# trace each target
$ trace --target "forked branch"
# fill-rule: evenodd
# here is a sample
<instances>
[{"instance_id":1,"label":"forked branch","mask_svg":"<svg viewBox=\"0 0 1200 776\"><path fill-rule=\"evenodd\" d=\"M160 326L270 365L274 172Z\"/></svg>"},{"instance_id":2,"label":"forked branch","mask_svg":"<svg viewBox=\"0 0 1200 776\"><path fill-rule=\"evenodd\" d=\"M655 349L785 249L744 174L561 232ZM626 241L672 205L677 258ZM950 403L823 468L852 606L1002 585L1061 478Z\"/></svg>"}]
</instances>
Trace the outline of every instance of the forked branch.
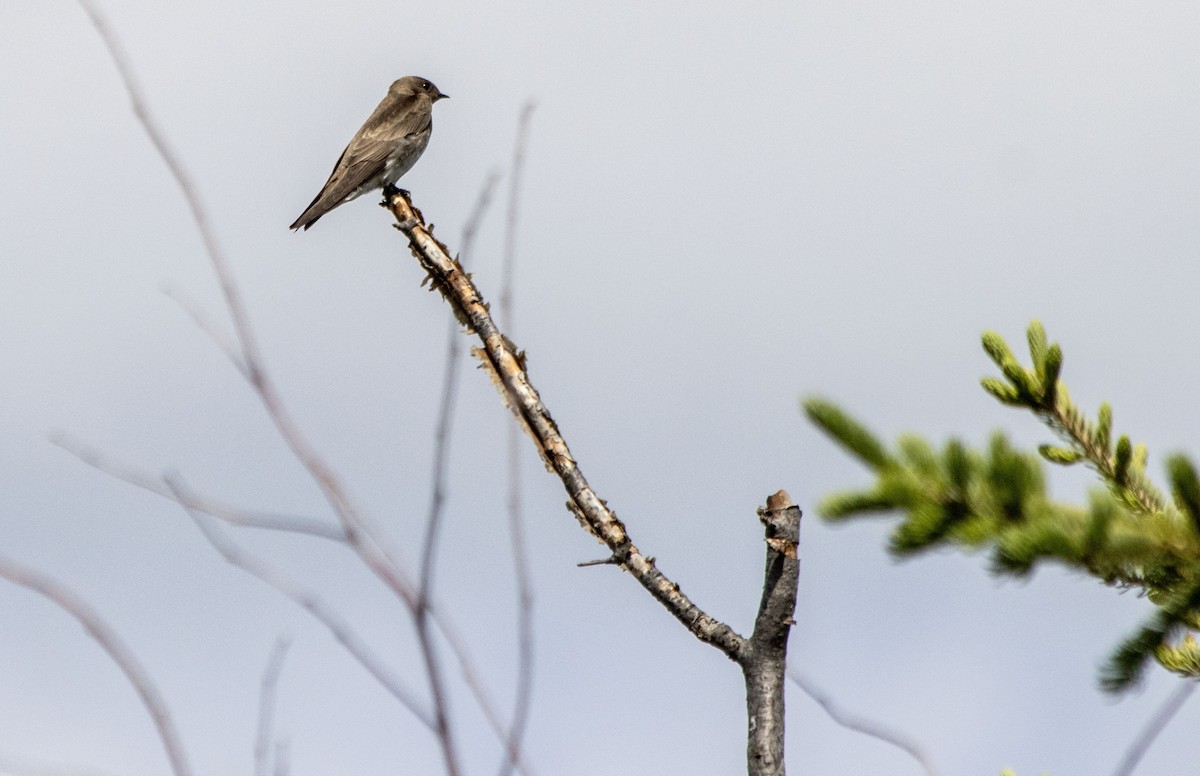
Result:
<instances>
[{"instance_id":1,"label":"forked branch","mask_svg":"<svg viewBox=\"0 0 1200 776\"><path fill-rule=\"evenodd\" d=\"M783 687L787 640L795 604L799 568L797 551L800 511L783 490L771 497L759 514L765 526L768 549L764 592L753 636L745 638L701 609L634 544L625 526L591 488L525 370L524 356L498 328L481 293L445 245L438 241L406 193L390 187L384 191L384 204L397 219L397 227L407 236L412 253L427 272L432 286L441 292L459 321L478 337L483 346L475 351L489 371L503 398L533 442L548 469L558 476L569 496L567 506L585 529L609 548L609 562L626 570L699 640L717 648L741 666L746 679L749 716L748 759L750 774L783 774Z\"/></svg>"}]
</instances>

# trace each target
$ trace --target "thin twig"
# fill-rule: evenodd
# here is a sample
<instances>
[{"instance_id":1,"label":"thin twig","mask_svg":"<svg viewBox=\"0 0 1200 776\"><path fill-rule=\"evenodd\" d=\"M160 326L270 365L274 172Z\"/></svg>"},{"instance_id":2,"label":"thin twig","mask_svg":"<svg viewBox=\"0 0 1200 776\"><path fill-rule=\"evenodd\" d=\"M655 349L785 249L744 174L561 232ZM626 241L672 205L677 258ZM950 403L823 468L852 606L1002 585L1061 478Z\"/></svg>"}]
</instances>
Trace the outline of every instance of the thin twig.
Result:
<instances>
[{"instance_id":1,"label":"thin twig","mask_svg":"<svg viewBox=\"0 0 1200 776\"><path fill-rule=\"evenodd\" d=\"M276 743L275 750L273 776L288 776L290 773L290 763L291 757L290 740L281 740Z\"/></svg>"},{"instance_id":2,"label":"thin twig","mask_svg":"<svg viewBox=\"0 0 1200 776\"><path fill-rule=\"evenodd\" d=\"M441 672L430 624L430 604L446 490L445 484L448 461L450 434L457 390L459 347L457 325L452 321L449 333L443 376L443 383L434 443L431 497L422 552L419 587L413 616L434 702L434 728L442 742L448 770L453 770L448 696L441 680ZM486 180L464 230L464 253L469 249L491 198L498 176L494 171ZM476 700L482 703L484 697L476 691Z\"/></svg>"},{"instance_id":3,"label":"thin twig","mask_svg":"<svg viewBox=\"0 0 1200 776\"><path fill-rule=\"evenodd\" d=\"M449 705L449 696L442 673L430 618L419 612L414 615L414 624L425 669L433 707L433 729L441 747L447 776L457 776L459 769L452 728ZM421 608L428 609L428 604L421 604Z\"/></svg>"},{"instance_id":4,"label":"thin twig","mask_svg":"<svg viewBox=\"0 0 1200 776\"><path fill-rule=\"evenodd\" d=\"M521 482L520 427L510 422L507 435L508 489L507 507L511 549L518 595L517 612L518 665L515 680L514 706L506 756L499 768L499 776L510 776L515 763L514 754L519 752L528 720L532 698L534 651L533 618L533 593L524 523ZM510 173L499 307L499 318L510 332L514 330L514 297L517 229L520 201L520 186L531 119L535 104L531 99L523 105L519 116Z\"/></svg>"},{"instance_id":5,"label":"thin twig","mask_svg":"<svg viewBox=\"0 0 1200 776\"><path fill-rule=\"evenodd\" d=\"M431 495L423 545L419 594L422 607L427 607L432 591L438 542L446 494L446 473L448 462L451 431L458 381L460 347L459 326L452 318L448 335L439 408L434 441ZM486 178L463 229L461 257L469 256L479 227L490 203L499 177L499 172L491 171Z\"/></svg>"},{"instance_id":6,"label":"thin twig","mask_svg":"<svg viewBox=\"0 0 1200 776\"><path fill-rule=\"evenodd\" d=\"M302 533L342 543L346 541L345 531L340 527L315 518L277 513L260 512L238 509L195 494L188 494L185 506L218 518L232 525L278 531ZM76 440L63 433L51 434L51 442L74 456L87 465L107 475L173 501L177 501L175 495L155 476L142 472L116 461L101 451Z\"/></svg>"},{"instance_id":7,"label":"thin twig","mask_svg":"<svg viewBox=\"0 0 1200 776\"><path fill-rule=\"evenodd\" d=\"M365 518L354 507L338 477L302 434L285 407L274 383L265 370L256 338L227 258L212 228L202 201L190 176L151 113L125 52L102 14L91 0L79 0L106 46L131 100L133 112L175 180L188 207L217 279L234 327L234 331L241 353L242 373L255 390L273 423L293 454L314 480L344 527L348 540L368 567L412 609L415 605L415 589Z\"/></svg>"},{"instance_id":8,"label":"thin twig","mask_svg":"<svg viewBox=\"0 0 1200 776\"><path fill-rule=\"evenodd\" d=\"M1196 689L1197 683L1193 680L1184 680L1168 697L1131 744L1114 772L1114 776L1130 776L1141 759L1157 737L1170 722Z\"/></svg>"},{"instance_id":9,"label":"thin twig","mask_svg":"<svg viewBox=\"0 0 1200 776\"><path fill-rule=\"evenodd\" d=\"M259 579L305 609L328 629L335 638L370 674L426 727L434 729L433 716L409 688L387 668L335 609L329 606L315 593L301 587L279 572L230 540L210 517L188 506L187 488L177 476L167 476L165 483L177 501L193 519L205 538L227 562Z\"/></svg>"},{"instance_id":10,"label":"thin twig","mask_svg":"<svg viewBox=\"0 0 1200 776\"><path fill-rule=\"evenodd\" d=\"M290 637L280 636L276 641L269 656L260 685L259 712L254 752L255 772L256 776L270 776L271 766L272 743L274 736L274 721L279 678L286 655L291 643Z\"/></svg>"},{"instance_id":11,"label":"thin twig","mask_svg":"<svg viewBox=\"0 0 1200 776\"><path fill-rule=\"evenodd\" d=\"M209 314L189 295L182 291L166 285L162 290L165 295L179 306L192 320L195 326L215 344L244 378L250 379L248 367L242 357L237 345Z\"/></svg>"},{"instance_id":12,"label":"thin twig","mask_svg":"<svg viewBox=\"0 0 1200 776\"><path fill-rule=\"evenodd\" d=\"M787 670L787 675L789 679L824 710L834 722L850 730L867 735L899 748L915 759L928 776L937 776L937 771L931 759L916 742L904 734L889 728L883 724L842 710L830 696L815 686L811 681L789 666Z\"/></svg>"},{"instance_id":13,"label":"thin twig","mask_svg":"<svg viewBox=\"0 0 1200 776\"><path fill-rule=\"evenodd\" d=\"M508 758L514 765L518 772L526 776L535 776L525 753L519 749L508 749L511 739L500 717L499 711L474 667L475 663L467 651L465 640L445 615L438 610L436 606L430 606L430 613L443 637L452 650L459 665L464 682L475 698L490 727L507 751Z\"/></svg>"},{"instance_id":14,"label":"thin twig","mask_svg":"<svg viewBox=\"0 0 1200 776\"><path fill-rule=\"evenodd\" d=\"M67 587L43 574L19 564L4 556L0 556L0 577L33 591L48 599L80 623L88 633L118 666L137 693L152 719L175 776L191 776L192 770L184 752L182 742L169 709L149 674L128 646L115 631L89 604Z\"/></svg>"}]
</instances>

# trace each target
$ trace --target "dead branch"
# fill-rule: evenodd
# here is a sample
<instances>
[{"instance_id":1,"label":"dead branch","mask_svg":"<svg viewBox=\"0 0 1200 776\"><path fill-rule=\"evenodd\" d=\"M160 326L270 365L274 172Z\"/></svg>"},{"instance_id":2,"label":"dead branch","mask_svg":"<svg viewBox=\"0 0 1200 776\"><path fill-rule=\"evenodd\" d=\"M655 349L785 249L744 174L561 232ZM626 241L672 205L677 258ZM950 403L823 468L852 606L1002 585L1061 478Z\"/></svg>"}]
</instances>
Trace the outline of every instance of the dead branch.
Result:
<instances>
[{"instance_id":1,"label":"dead branch","mask_svg":"<svg viewBox=\"0 0 1200 776\"><path fill-rule=\"evenodd\" d=\"M493 732L506 748L508 761L512 762L517 771L525 776L535 776L532 767L527 761L524 753L519 749L508 748L511 738L501 719L496 706L481 679L474 668L475 662L468 653L462 636L444 614L431 605L429 611L444 639L454 654L464 681L472 693Z\"/></svg>"},{"instance_id":2,"label":"dead branch","mask_svg":"<svg viewBox=\"0 0 1200 776\"><path fill-rule=\"evenodd\" d=\"M928 776L937 776L937 771L931 759L916 742L906 735L879 722L871 720L844 710L826 693L816 687L814 683L795 670L789 667L787 674L789 679L803 692L819 705L834 722L850 730L867 735L894 746L904 751L914 758Z\"/></svg>"},{"instance_id":3,"label":"dead branch","mask_svg":"<svg viewBox=\"0 0 1200 776\"><path fill-rule=\"evenodd\" d=\"M385 193L385 200L408 239L414 255L430 275L431 281L442 293L460 321L466 323L482 342L482 351L506 402L526 428L546 466L560 477L569 497L568 506L588 531L606 545L615 561L628 571L697 638L718 648L735 661L744 646L745 639L701 610L634 545L621 521L592 490L524 369L524 358L496 325L482 296L461 266L429 231L422 216L403 192L393 189Z\"/></svg>"},{"instance_id":4,"label":"dead branch","mask_svg":"<svg viewBox=\"0 0 1200 776\"><path fill-rule=\"evenodd\" d=\"M231 525L278 531L301 533L344 543L347 537L341 527L315 518L277 513L253 511L236 508L190 492L185 507L213 516ZM51 435L51 442L74 456L87 465L107 475L173 501L177 501L176 497L159 478L120 463L101 451L61 433Z\"/></svg>"},{"instance_id":5,"label":"dead branch","mask_svg":"<svg viewBox=\"0 0 1200 776\"><path fill-rule=\"evenodd\" d=\"M390 693L424 725L432 730L436 728L433 715L408 687L388 669L336 610L326 604L317 594L294 583L287 577L236 544L225 535L210 517L188 506L188 490L177 475L165 478L166 485L196 524L204 537L227 562L259 579L306 610L327 628L337 641Z\"/></svg>"},{"instance_id":6,"label":"dead branch","mask_svg":"<svg viewBox=\"0 0 1200 776\"><path fill-rule=\"evenodd\" d=\"M516 763L515 753L519 753L528 720L532 698L534 655L533 610L533 589L525 533L521 479L520 433L516 425L508 425L507 448L509 489L507 504L510 542L517 588L517 636L518 656L512 717L507 748L507 757L501 761L499 776L509 776ZM519 117L509 182L510 183L501 274L500 317L511 332L514 323L514 292L516 241L520 186L528 134L535 103L530 99L523 106Z\"/></svg>"},{"instance_id":7,"label":"dead branch","mask_svg":"<svg viewBox=\"0 0 1200 776\"><path fill-rule=\"evenodd\" d=\"M281 636L276 641L269 656L260 685L259 711L254 752L255 776L271 776L270 760L273 748L272 743L274 735L274 722L278 683L284 660L291 643L290 637Z\"/></svg>"},{"instance_id":8,"label":"dead branch","mask_svg":"<svg viewBox=\"0 0 1200 776\"><path fill-rule=\"evenodd\" d=\"M480 292L458 262L433 235L406 193L391 187L384 191L384 202L397 220L397 226L408 238L411 251L429 275L431 284L441 292L459 321L469 326L482 343L479 353L505 401L530 436L548 469L559 477L569 497L567 505L583 527L607 546L614 563L627 571L698 639L719 649L742 667L746 679L749 716L748 756L749 772L754 776L783 773L783 675L786 664L786 643L794 609L799 567L797 551L800 511L783 490L768 499L768 506L759 513L767 531L767 571L762 602L753 635L748 640L699 608L635 546L622 522L592 490L528 376L522 355L495 323Z\"/></svg>"},{"instance_id":9,"label":"dead branch","mask_svg":"<svg viewBox=\"0 0 1200 776\"><path fill-rule=\"evenodd\" d=\"M461 350L457 322L451 321L448 334L434 443L430 502L422 551L419 595L424 611L431 597L438 541L446 493L446 472L448 463L450 436L458 382L458 361ZM461 256L469 256L477 231L491 201L499 176L498 172L492 171L485 180L463 230Z\"/></svg>"},{"instance_id":10,"label":"dead branch","mask_svg":"<svg viewBox=\"0 0 1200 776\"><path fill-rule=\"evenodd\" d=\"M1138 763L1160 733L1170 722L1196 689L1196 682L1184 680L1169 696L1140 732L1125 754L1114 772L1114 776L1128 776L1132 774Z\"/></svg>"},{"instance_id":11,"label":"dead branch","mask_svg":"<svg viewBox=\"0 0 1200 776\"><path fill-rule=\"evenodd\" d=\"M116 664L137 693L152 719L175 776L191 776L192 770L184 753L182 742L168 707L149 674L128 646L115 631L89 604L67 587L41 573L0 555L0 577L33 591L48 599L79 622Z\"/></svg>"}]
</instances>

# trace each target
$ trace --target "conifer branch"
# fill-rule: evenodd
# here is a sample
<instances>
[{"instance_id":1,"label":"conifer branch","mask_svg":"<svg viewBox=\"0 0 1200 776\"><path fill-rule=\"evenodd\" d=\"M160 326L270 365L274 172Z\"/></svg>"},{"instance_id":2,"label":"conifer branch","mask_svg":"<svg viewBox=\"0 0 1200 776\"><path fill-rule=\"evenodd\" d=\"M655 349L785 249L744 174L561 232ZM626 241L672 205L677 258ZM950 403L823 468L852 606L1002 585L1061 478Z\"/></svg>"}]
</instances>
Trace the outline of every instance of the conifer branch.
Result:
<instances>
[{"instance_id":1,"label":"conifer branch","mask_svg":"<svg viewBox=\"0 0 1200 776\"><path fill-rule=\"evenodd\" d=\"M1000 369L1002 377L985 377L981 385L1001 402L1029 409L1061 438L1063 445L1041 445L1036 455L1015 449L1003 434L995 433L986 449L976 450L953 438L939 450L917 435L902 435L891 449L859 422L827 400L808 399L803 408L812 421L873 471L877 480L870 488L828 495L818 507L825 519L838 520L899 510L905 516L892 532L889 549L896 555L909 555L948 544L970 549L992 547L992 572L1027 576L1043 561L1052 560L1085 572L1110 585L1143 591L1157 608L1156 615L1116 649L1101 672L1100 685L1113 693L1136 685L1151 659L1182 675L1200 679L1200 649L1189 639L1170 645L1182 629L1200 629L1200 476L1189 459L1177 454L1166 461L1172 496L1168 498L1146 477L1147 448L1122 435L1113 440L1112 407L1103 403L1092 421L1071 400L1061 378L1062 348L1049 342L1041 325L1034 321L1027 330L1031 367L1020 365L1001 336L991 331L981 337L984 349ZM1086 461L1106 487L1092 491L1085 507L1051 501L1046 488L1042 460L1062 465Z\"/></svg>"},{"instance_id":2,"label":"conifer branch","mask_svg":"<svg viewBox=\"0 0 1200 776\"><path fill-rule=\"evenodd\" d=\"M1019 364L1000 335L994 332L986 332L982 337L983 347L1010 383L1004 384L994 377L983 378L982 386L1005 404L1026 406L1067 444L1070 453L1064 455L1061 448L1045 448L1041 454L1052 463L1067 464L1085 459L1121 498L1127 501L1133 509L1147 514L1161 512L1171 508L1161 491L1149 481L1133 453L1134 447L1127 436L1120 436L1114 451L1111 441L1112 409L1106 402L1100 406L1095 424L1071 400L1059 377L1062 364L1062 350L1057 344L1048 345L1044 327L1035 319L1027 330L1032 366L1028 370Z\"/></svg>"}]
</instances>

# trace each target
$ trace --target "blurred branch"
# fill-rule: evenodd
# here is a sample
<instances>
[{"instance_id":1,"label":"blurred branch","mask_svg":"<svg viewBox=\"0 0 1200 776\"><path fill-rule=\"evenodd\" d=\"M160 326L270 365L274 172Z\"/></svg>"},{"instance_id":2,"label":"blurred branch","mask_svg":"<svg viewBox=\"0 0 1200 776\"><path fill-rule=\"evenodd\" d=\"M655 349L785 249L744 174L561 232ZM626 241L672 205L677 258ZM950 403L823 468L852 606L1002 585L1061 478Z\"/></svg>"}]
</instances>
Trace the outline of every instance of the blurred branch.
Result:
<instances>
[{"instance_id":1,"label":"blurred branch","mask_svg":"<svg viewBox=\"0 0 1200 776\"><path fill-rule=\"evenodd\" d=\"M254 753L255 776L270 776L271 771L270 764L274 734L274 722L278 683L284 660L291 643L290 637L280 636L274 644L261 680L260 691L259 713Z\"/></svg>"},{"instance_id":2,"label":"blurred branch","mask_svg":"<svg viewBox=\"0 0 1200 776\"><path fill-rule=\"evenodd\" d=\"M824 710L835 723L850 730L867 735L899 748L914 758L928 776L937 776L937 771L932 761L917 743L903 733L889 728L882 723L859 716L841 709L829 695L819 689L807 678L798 671L789 667L787 673L789 679Z\"/></svg>"},{"instance_id":3,"label":"blurred branch","mask_svg":"<svg viewBox=\"0 0 1200 776\"><path fill-rule=\"evenodd\" d=\"M52 437L53 443L103 473L170 500L183 508L215 517L231 525L303 533L345 544L345 535L339 526L325 524L316 519L282 514L253 512L235 509L182 489L177 495L160 479L117 462L102 452L64 435ZM346 623L314 594L301 590L292 583L279 578L284 587L296 593L292 595L280 590L299 605L309 610L391 694L412 699L411 692L379 662L362 640L350 631ZM509 736L465 648L461 636L454 631L444 616L436 614L434 606L428 605L435 622L454 652L464 680L498 738L507 747ZM531 768L523 760L517 764L521 773L532 774ZM10 770L33 773L39 769L31 765ZM217 549L233 547L231 542L225 540ZM0 770L5 770L7 760L0 756ZM422 721L432 729L432 718ZM74 773L72 769L62 769L63 774ZM276 578L275 572L269 572L268 577ZM269 584L275 586L271 579L263 579ZM243 569L257 576L252 569Z\"/></svg>"},{"instance_id":4,"label":"blurred branch","mask_svg":"<svg viewBox=\"0 0 1200 776\"><path fill-rule=\"evenodd\" d=\"M518 663L515 681L515 697L506 758L502 761L499 771L500 776L509 776L515 763L515 754L519 753L528 721L532 697L534 653L533 612L533 591L524 522L521 483L520 431L516 424L507 424L507 449L509 489L507 501L510 542L518 593L517 612ZM524 104L519 116L510 175L504 249L501 272L501 286L499 316L505 327L512 332L514 325L514 287L517 226L520 202L520 187L530 123L535 104L531 99Z\"/></svg>"},{"instance_id":5,"label":"blurred branch","mask_svg":"<svg viewBox=\"0 0 1200 776\"><path fill-rule=\"evenodd\" d=\"M230 355L244 367L240 371L256 392L273 423L293 454L318 485L346 532L346 539L372 571L412 609L415 605L415 591L374 530L353 505L338 477L302 434L286 409L275 385L265 369L253 330L227 258L217 238L193 181L150 112L127 56L103 15L91 0L79 0L106 46L132 102L133 111L153 145L173 176L188 207L220 286L233 326L240 353Z\"/></svg>"},{"instance_id":6,"label":"blurred branch","mask_svg":"<svg viewBox=\"0 0 1200 776\"><path fill-rule=\"evenodd\" d=\"M434 441L431 494L422 553L420 587L421 612L425 611L431 598L438 544L446 494L446 472L448 464L450 440L458 381L458 361L461 350L457 323L452 319L448 335L439 408ZM500 174L493 170L486 178L464 227L462 256L469 256L479 227L490 203Z\"/></svg>"},{"instance_id":7,"label":"blurred branch","mask_svg":"<svg viewBox=\"0 0 1200 776\"><path fill-rule=\"evenodd\" d=\"M1170 722L1196 689L1196 681L1185 681L1174 690L1142 730L1126 752L1114 773L1114 776L1130 776L1155 739Z\"/></svg>"},{"instance_id":8,"label":"blurred branch","mask_svg":"<svg viewBox=\"0 0 1200 776\"><path fill-rule=\"evenodd\" d=\"M192 771L184 753L181 740L168 707L147 671L122 639L89 604L64 585L32 569L23 566L0 555L0 577L33 591L48 599L80 623L88 633L119 667L135 690L149 713L165 750L175 776L191 776Z\"/></svg>"},{"instance_id":9,"label":"blurred branch","mask_svg":"<svg viewBox=\"0 0 1200 776\"><path fill-rule=\"evenodd\" d=\"M507 761L512 762L518 771L526 776L535 776L532 768L525 758L525 754L518 748L510 748L511 738L501 719L495 704L478 674L474 668L475 662L467 652L464 639L447 617L434 607L430 607L430 612L445 640L454 654L465 683L474 696L491 729L505 748L507 753Z\"/></svg>"},{"instance_id":10,"label":"blurred branch","mask_svg":"<svg viewBox=\"0 0 1200 776\"><path fill-rule=\"evenodd\" d=\"M290 773L290 742L286 740L276 742L275 749L273 776L288 776Z\"/></svg>"},{"instance_id":11,"label":"blurred branch","mask_svg":"<svg viewBox=\"0 0 1200 776\"><path fill-rule=\"evenodd\" d=\"M264 582L306 610L327 628L335 638L367 671L426 727L435 729L433 715L405 684L387 668L335 609L329 606L315 593L300 586L230 540L210 517L188 506L188 494L185 486L176 475L165 479L167 486L178 502L192 518L206 539L227 562Z\"/></svg>"},{"instance_id":12,"label":"blurred branch","mask_svg":"<svg viewBox=\"0 0 1200 776\"><path fill-rule=\"evenodd\" d=\"M344 543L347 536L342 528L313 518L276 513L261 512L238 509L189 492L184 506L216 517L232 525L278 531L302 533ZM152 493L177 502L175 494L156 477L119 463L103 452L61 433L51 435L51 442L98 471Z\"/></svg>"},{"instance_id":13,"label":"blurred branch","mask_svg":"<svg viewBox=\"0 0 1200 776\"><path fill-rule=\"evenodd\" d=\"M345 530L346 540L362 561L415 615L420 606L419 593L371 523L354 506L339 478L302 433L286 408L275 384L267 372L243 302L228 261L211 226L199 195L189 175L150 113L127 57L102 15L90 0L80 0L109 51L133 104L134 113L170 171L187 203L220 287L232 321L240 353L233 354L235 363L245 365L241 372L256 393L277 430L296 458L316 483ZM448 698L427 619L416 615L415 624L433 702L435 727L448 776L456 776L460 769L448 712Z\"/></svg>"},{"instance_id":14,"label":"blurred branch","mask_svg":"<svg viewBox=\"0 0 1200 776\"><path fill-rule=\"evenodd\" d=\"M191 296L180 290L164 286L163 293L180 307L192 320L195 326L210 339L227 358L237 371L246 379L250 379L249 370L237 346L217 323Z\"/></svg>"}]
</instances>

